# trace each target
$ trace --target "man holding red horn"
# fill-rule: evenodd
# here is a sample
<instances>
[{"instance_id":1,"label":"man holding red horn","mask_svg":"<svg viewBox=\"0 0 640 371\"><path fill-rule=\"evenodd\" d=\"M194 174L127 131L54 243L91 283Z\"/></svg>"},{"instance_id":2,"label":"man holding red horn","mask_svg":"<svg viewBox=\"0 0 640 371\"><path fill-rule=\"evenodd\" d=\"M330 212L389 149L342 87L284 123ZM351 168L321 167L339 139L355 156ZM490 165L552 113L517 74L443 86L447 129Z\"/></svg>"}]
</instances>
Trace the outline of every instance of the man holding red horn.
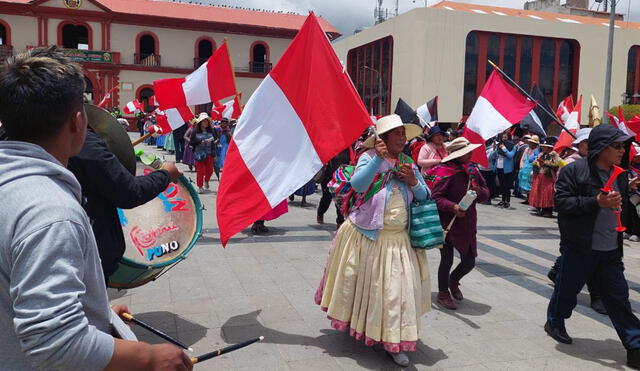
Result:
<instances>
[{"instance_id":1,"label":"man holding red horn","mask_svg":"<svg viewBox=\"0 0 640 371\"><path fill-rule=\"evenodd\" d=\"M614 327L627 351L627 364L634 369L640 369L640 321L633 313L629 300L629 288L623 272L622 232L616 213L629 197L629 191L638 187L638 178L630 180L627 172L618 173L615 168L627 159L625 152L629 147L631 137L610 125L602 125L593 129L589 136L589 150L587 158L578 160L565 167L557 180L555 200L561 237L560 243L561 257L554 290L548 308L545 331L558 342L569 344L573 342L565 327L565 319L569 318L577 301L577 296L588 278L592 277L602 293L602 300Z\"/></svg>"}]
</instances>

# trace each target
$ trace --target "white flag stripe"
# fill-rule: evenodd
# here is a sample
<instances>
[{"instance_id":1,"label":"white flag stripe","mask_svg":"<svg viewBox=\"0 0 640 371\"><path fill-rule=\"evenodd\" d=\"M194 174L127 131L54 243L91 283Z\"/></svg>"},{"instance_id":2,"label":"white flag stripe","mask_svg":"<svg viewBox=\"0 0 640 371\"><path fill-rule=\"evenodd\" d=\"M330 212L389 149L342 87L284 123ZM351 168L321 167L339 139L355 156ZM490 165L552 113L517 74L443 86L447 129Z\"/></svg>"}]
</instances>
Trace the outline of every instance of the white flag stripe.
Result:
<instances>
[{"instance_id":1,"label":"white flag stripe","mask_svg":"<svg viewBox=\"0 0 640 371\"><path fill-rule=\"evenodd\" d=\"M182 85L188 106L211 103L211 99L209 89L207 62L205 62L195 71L186 77L185 81Z\"/></svg>"},{"instance_id":2,"label":"white flag stripe","mask_svg":"<svg viewBox=\"0 0 640 371\"><path fill-rule=\"evenodd\" d=\"M167 120L172 130L176 129L180 127L185 124L185 122L177 108L172 108L165 111L166 117L167 115Z\"/></svg>"},{"instance_id":3,"label":"white flag stripe","mask_svg":"<svg viewBox=\"0 0 640 371\"><path fill-rule=\"evenodd\" d=\"M433 121L431 115L431 114L428 109L427 104L423 104L416 109L416 111L418 115L424 122L429 123Z\"/></svg>"},{"instance_id":4,"label":"white flag stripe","mask_svg":"<svg viewBox=\"0 0 640 371\"><path fill-rule=\"evenodd\" d=\"M303 124L283 92L271 77L267 76L250 98L239 120L233 138L247 167L263 191L271 206L275 207L292 193L311 179L323 165L309 137ZM277 147L271 144L277 141Z\"/></svg>"},{"instance_id":5,"label":"white flag stripe","mask_svg":"<svg viewBox=\"0 0 640 371\"><path fill-rule=\"evenodd\" d=\"M477 101L470 116L469 117L466 125L468 129L478 134L485 140L495 136L496 135L511 127L512 123L508 121L505 117L500 114L487 99L482 96L480 96Z\"/></svg>"}]
</instances>

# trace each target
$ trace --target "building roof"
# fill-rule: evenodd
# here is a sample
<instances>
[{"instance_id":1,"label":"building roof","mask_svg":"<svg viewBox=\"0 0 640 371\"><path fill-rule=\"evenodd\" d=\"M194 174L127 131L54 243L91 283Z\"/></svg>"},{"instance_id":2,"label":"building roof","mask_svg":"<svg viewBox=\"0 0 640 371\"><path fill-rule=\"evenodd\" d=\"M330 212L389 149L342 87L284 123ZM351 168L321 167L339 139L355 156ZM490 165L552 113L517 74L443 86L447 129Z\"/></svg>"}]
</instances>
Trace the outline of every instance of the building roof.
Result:
<instances>
[{"instance_id":1,"label":"building roof","mask_svg":"<svg viewBox=\"0 0 640 371\"><path fill-rule=\"evenodd\" d=\"M106 11L123 15L151 17L159 17L163 19L183 20L214 23L219 27L224 25L243 26L275 30L290 31L295 32L300 29L307 16L298 14L234 8L173 1L149 0L85 0L95 4ZM340 36L340 32L324 19L318 16L321 27L333 38ZM46 0L0 0L0 4L5 3L23 4L32 6L45 5ZM231 30L236 28L230 26Z\"/></svg>"},{"instance_id":2,"label":"building roof","mask_svg":"<svg viewBox=\"0 0 640 371\"><path fill-rule=\"evenodd\" d=\"M609 20L595 17L580 16L567 14L511 8L498 7L463 3L452 1L442 1L430 7L437 9L444 9L452 11L468 12L478 14L517 17L538 20L542 20L575 24L597 25L609 27ZM615 28L636 29L640 29L640 23L623 21L616 21Z\"/></svg>"}]
</instances>

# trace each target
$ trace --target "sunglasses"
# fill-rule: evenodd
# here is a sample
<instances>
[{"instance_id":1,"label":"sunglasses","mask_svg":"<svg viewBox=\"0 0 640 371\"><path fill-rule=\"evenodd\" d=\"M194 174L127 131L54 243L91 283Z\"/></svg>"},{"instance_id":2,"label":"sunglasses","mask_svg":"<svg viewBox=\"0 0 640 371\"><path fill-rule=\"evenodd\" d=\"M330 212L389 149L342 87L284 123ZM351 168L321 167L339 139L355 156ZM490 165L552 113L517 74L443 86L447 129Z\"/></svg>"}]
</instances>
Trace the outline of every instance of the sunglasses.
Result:
<instances>
[{"instance_id":1,"label":"sunglasses","mask_svg":"<svg viewBox=\"0 0 640 371\"><path fill-rule=\"evenodd\" d=\"M625 148L625 146L623 142L617 142L610 144L610 147L616 150L621 150Z\"/></svg>"}]
</instances>

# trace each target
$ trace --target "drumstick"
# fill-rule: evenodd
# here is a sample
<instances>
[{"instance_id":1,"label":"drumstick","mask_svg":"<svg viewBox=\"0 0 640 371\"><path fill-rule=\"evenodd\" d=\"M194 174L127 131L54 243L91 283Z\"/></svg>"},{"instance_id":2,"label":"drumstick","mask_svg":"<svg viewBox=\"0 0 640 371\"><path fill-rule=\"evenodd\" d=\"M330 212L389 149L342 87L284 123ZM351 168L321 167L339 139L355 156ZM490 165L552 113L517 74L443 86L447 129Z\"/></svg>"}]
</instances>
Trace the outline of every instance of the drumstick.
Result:
<instances>
[{"instance_id":1,"label":"drumstick","mask_svg":"<svg viewBox=\"0 0 640 371\"><path fill-rule=\"evenodd\" d=\"M190 358L193 364L194 364L216 357L226 353L228 353L247 346L252 344L256 342L264 340L264 336L259 336L261 337L256 338L240 343L229 346L218 350L195 357Z\"/></svg>"},{"instance_id":2,"label":"drumstick","mask_svg":"<svg viewBox=\"0 0 640 371\"><path fill-rule=\"evenodd\" d=\"M130 313L124 312L120 315L127 320L131 321L171 343L191 352L193 352L193 349L177 340L162 332L158 330L144 322L138 319L133 317Z\"/></svg>"}]
</instances>

